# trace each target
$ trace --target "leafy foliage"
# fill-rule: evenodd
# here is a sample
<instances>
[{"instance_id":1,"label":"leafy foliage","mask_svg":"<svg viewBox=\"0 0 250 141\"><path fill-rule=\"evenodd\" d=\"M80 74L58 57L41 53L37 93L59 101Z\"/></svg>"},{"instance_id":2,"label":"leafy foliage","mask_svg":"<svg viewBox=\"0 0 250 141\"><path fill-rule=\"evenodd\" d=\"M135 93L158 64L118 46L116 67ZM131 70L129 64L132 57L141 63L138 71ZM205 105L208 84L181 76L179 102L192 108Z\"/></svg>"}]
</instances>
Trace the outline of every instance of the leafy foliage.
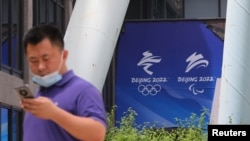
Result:
<instances>
[{"instance_id":1,"label":"leafy foliage","mask_svg":"<svg viewBox=\"0 0 250 141\"><path fill-rule=\"evenodd\" d=\"M120 121L116 121L115 118L115 111L117 107L114 106L110 113L107 114L108 127L106 136L105 141L206 141L207 135L203 131L204 126L206 125L205 122L205 116L207 112L206 108L201 114L199 118L195 113L191 113L191 116L187 119L181 120L177 118L174 120L176 120L178 124L178 128L167 129L165 128L156 128L153 123L146 123L142 125L139 125L135 123L135 121L137 114L135 110L134 110L130 107L124 114ZM116 126L116 123L119 123L119 127Z\"/></svg>"}]
</instances>

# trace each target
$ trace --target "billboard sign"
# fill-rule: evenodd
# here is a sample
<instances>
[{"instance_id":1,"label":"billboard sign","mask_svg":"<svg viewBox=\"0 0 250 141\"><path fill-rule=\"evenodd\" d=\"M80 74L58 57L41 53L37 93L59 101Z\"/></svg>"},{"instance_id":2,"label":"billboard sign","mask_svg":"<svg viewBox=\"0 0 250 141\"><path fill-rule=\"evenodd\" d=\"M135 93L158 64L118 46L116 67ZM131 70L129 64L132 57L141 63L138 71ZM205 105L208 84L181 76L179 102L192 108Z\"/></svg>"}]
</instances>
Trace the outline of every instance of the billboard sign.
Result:
<instances>
[{"instance_id":1,"label":"billboard sign","mask_svg":"<svg viewBox=\"0 0 250 141\"><path fill-rule=\"evenodd\" d=\"M223 40L220 35L213 31L216 26L209 25L206 21L198 20L190 21L168 21L124 22L124 33L121 34L118 43L118 49L116 71L115 101L117 106L116 113L116 119L119 120L127 110L130 107L138 113L136 120L136 124L142 124L146 122L157 123L157 126L163 127L177 127L175 118L182 119L188 118L193 113L200 114L203 108L211 110L213 98L215 90L216 80L221 77L221 73L223 46ZM207 122L210 121L208 117Z\"/></svg>"}]
</instances>

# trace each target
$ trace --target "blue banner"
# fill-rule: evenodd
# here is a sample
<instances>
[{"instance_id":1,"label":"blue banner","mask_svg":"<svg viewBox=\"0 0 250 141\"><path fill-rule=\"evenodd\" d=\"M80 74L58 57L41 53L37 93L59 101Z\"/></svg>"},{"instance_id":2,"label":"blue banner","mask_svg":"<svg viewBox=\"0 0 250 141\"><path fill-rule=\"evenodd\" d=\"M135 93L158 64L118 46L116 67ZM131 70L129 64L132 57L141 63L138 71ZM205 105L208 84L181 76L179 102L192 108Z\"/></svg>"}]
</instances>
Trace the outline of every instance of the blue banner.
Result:
<instances>
[{"instance_id":1,"label":"blue banner","mask_svg":"<svg viewBox=\"0 0 250 141\"><path fill-rule=\"evenodd\" d=\"M136 121L137 124L143 124L146 122L156 123L160 127L177 127L175 118L182 119L189 118L192 112L200 115L203 108L211 110L215 88L217 78L221 78L221 71L223 51L223 40L208 27L205 21L170 21L124 22L124 33L121 34L118 44L118 49L116 75L115 101L117 106L116 113L116 119L118 120L122 117L129 107L135 110L138 114ZM209 117L206 121L204 122L209 122ZM208 117L210 116L208 112Z\"/></svg>"}]
</instances>

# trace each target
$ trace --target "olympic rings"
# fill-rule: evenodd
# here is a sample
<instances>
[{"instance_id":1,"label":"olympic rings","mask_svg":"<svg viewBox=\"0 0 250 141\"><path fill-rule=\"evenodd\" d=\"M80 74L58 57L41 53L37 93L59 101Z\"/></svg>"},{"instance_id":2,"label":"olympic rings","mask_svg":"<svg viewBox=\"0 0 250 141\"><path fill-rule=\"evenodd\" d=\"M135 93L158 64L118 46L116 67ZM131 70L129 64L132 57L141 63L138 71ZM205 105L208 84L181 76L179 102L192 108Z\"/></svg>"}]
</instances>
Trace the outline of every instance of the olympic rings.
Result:
<instances>
[{"instance_id":1,"label":"olympic rings","mask_svg":"<svg viewBox=\"0 0 250 141\"><path fill-rule=\"evenodd\" d=\"M138 86L138 92L142 93L142 95L147 96L148 95L152 95L153 96L157 94L157 93L161 91L161 86L159 84L151 85L152 84L145 85L147 86L141 84L141 85Z\"/></svg>"}]
</instances>

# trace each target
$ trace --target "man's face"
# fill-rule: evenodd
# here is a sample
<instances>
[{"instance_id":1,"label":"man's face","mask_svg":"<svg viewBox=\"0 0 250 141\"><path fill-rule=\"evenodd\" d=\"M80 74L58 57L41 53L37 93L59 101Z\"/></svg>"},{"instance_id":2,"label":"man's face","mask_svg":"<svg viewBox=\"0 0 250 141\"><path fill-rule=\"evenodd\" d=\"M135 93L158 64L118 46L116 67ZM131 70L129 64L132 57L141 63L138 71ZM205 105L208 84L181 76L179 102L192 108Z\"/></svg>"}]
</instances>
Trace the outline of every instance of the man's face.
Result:
<instances>
[{"instance_id":1,"label":"man's face","mask_svg":"<svg viewBox=\"0 0 250 141\"><path fill-rule=\"evenodd\" d=\"M62 53L59 48L52 44L51 43L49 39L46 38L37 44L36 45L30 44L27 45L27 59L31 70L33 74L40 75L38 76L43 76L53 72L59 69L60 63L63 63L63 59L61 58Z\"/></svg>"}]
</instances>

